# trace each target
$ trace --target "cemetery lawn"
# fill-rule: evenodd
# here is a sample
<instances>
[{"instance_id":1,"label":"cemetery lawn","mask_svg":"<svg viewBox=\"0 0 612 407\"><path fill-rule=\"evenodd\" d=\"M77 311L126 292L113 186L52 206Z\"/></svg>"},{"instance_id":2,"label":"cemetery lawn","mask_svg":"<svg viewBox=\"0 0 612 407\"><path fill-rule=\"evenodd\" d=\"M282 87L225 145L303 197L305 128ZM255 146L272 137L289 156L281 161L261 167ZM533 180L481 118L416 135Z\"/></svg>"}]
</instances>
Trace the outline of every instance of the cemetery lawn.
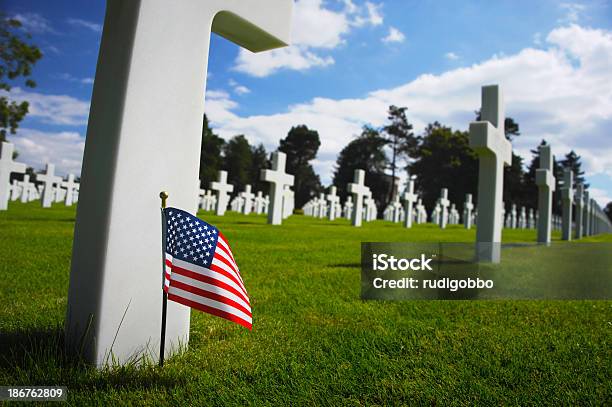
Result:
<instances>
[{"instance_id":1,"label":"cemetery lawn","mask_svg":"<svg viewBox=\"0 0 612 407\"><path fill-rule=\"evenodd\" d=\"M418 405L474 404L493 405L602 405L612 403L612 301L427 301L381 302L360 300L360 241L473 242L475 233L454 225L443 231L432 225L421 225L410 230L379 220L356 230L343 219L332 222L294 215L279 227L267 226L263 216L228 213L223 219L200 212L199 216L220 228L230 241L252 301L254 320L253 332L200 312L192 312L190 346L186 352L169 360L163 370L154 365L118 367L98 371L64 356L62 341L75 210L58 205L43 211L37 203L10 203L8 211L0 213L0 275L0 385L67 385L70 403L76 405L163 405L256 405L267 404L296 405L313 404L338 405L393 404ZM535 241L535 231L504 231L504 242ZM587 240L612 242L612 234Z\"/></svg>"}]
</instances>

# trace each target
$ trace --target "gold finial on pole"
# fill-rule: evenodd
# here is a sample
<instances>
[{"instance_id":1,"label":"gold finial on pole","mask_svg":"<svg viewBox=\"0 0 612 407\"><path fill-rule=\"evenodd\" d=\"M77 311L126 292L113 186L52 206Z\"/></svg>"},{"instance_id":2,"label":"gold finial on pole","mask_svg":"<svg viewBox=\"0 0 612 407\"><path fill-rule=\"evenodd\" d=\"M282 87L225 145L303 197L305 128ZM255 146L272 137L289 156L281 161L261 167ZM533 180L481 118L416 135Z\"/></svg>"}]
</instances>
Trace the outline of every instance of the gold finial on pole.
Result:
<instances>
[{"instance_id":1,"label":"gold finial on pole","mask_svg":"<svg viewBox=\"0 0 612 407\"><path fill-rule=\"evenodd\" d=\"M159 197L160 197L162 201L161 206L162 208L166 208L166 202L169 195L166 191L162 191L161 193L160 191Z\"/></svg>"}]
</instances>

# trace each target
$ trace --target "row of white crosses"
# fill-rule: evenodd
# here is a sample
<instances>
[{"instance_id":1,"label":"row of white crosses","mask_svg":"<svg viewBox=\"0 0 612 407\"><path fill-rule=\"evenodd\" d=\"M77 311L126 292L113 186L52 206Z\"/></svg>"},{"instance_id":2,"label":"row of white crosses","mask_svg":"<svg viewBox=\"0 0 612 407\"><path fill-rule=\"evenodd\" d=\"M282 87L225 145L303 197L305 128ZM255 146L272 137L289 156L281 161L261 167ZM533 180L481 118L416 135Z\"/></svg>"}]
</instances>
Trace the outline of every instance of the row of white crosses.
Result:
<instances>
[{"instance_id":1,"label":"row of white crosses","mask_svg":"<svg viewBox=\"0 0 612 407\"><path fill-rule=\"evenodd\" d=\"M51 207L52 203L64 201L66 206L72 206L78 199L79 183L75 182L75 178L74 174L69 174L65 182L61 177L55 175L55 168L54 164L47 164L45 173L40 174L36 174L36 181L42 183L38 188L30 179L29 175L25 174L26 168L25 164L13 161L14 145L3 141L0 147L0 210L7 210L9 199L14 201L20 198L21 202L29 202L42 197L42 207L47 208ZM14 181L12 185L8 182L12 173L24 174L22 181Z\"/></svg>"}]
</instances>

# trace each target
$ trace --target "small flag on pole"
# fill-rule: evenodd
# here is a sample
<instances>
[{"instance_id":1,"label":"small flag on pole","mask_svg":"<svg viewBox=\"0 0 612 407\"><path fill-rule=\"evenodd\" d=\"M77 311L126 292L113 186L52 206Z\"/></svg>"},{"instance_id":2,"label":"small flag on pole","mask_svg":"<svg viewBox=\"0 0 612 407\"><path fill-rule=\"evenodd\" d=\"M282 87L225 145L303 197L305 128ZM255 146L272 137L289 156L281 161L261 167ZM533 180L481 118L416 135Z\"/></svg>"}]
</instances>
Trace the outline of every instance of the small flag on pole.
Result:
<instances>
[{"instance_id":1,"label":"small flag on pole","mask_svg":"<svg viewBox=\"0 0 612 407\"><path fill-rule=\"evenodd\" d=\"M164 244L165 264L163 288L167 293L168 299L207 313L232 321L252 330L252 316L249 298L233 255L227 240L217 228L182 210L170 207L163 209L164 217Z\"/></svg>"}]
</instances>

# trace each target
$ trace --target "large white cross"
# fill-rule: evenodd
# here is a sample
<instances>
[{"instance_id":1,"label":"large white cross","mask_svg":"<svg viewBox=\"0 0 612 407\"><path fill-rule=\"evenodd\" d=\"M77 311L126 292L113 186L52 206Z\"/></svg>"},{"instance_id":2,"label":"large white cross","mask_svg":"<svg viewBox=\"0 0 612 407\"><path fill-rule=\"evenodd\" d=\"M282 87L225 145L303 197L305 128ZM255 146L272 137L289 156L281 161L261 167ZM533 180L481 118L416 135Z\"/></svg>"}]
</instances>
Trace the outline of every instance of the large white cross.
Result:
<instances>
[{"instance_id":1,"label":"large white cross","mask_svg":"<svg viewBox=\"0 0 612 407\"><path fill-rule=\"evenodd\" d=\"M504 165L510 165L511 161L512 148L511 144L505 137L505 117L502 90L498 85L482 86L481 121L470 123L470 146L479 157L478 196L478 210L476 239L478 260L496 263L500 262L500 253L501 235L503 224L502 215L503 175Z\"/></svg>"},{"instance_id":2,"label":"large white cross","mask_svg":"<svg viewBox=\"0 0 612 407\"><path fill-rule=\"evenodd\" d=\"M61 181L61 186L65 188L66 188L65 203L66 206L71 206L73 205L74 193L76 189L75 177L74 174L69 174L67 180L62 182Z\"/></svg>"},{"instance_id":3,"label":"large white cross","mask_svg":"<svg viewBox=\"0 0 612 407\"><path fill-rule=\"evenodd\" d=\"M293 2L289 0L156 0L138 1L108 0L91 104L82 171L82 186L75 230L66 328L68 348L79 347L83 338L84 357L99 366L114 360L121 363L144 354L157 358L157 346L159 342L161 298L160 285L161 264L160 191L169 191L168 205L196 212L196 182L198 175L210 35L214 32L254 52L280 47L288 43ZM190 308L170 301L168 307L165 349L169 355L188 342Z\"/></svg>"},{"instance_id":4,"label":"large white cross","mask_svg":"<svg viewBox=\"0 0 612 407\"><path fill-rule=\"evenodd\" d=\"M569 168L564 168L564 184L562 190L562 240L571 240L572 236L572 210L574 193L573 184L573 171Z\"/></svg>"},{"instance_id":5,"label":"large white cross","mask_svg":"<svg viewBox=\"0 0 612 407\"><path fill-rule=\"evenodd\" d=\"M364 185L365 179L365 171L357 168L354 172L354 182L348 184L347 191L353 195L353 199L354 207L352 213L352 226L360 227L362 223L363 199L369 192L369 188Z\"/></svg>"},{"instance_id":6,"label":"large white cross","mask_svg":"<svg viewBox=\"0 0 612 407\"><path fill-rule=\"evenodd\" d=\"M539 148L539 158L540 166L536 171L536 184L538 187L538 209L539 213L538 226L538 242L548 244L551 240L551 228L552 206L552 194L555 189L555 178L552 171L553 165L553 158L550 145L541 145Z\"/></svg>"},{"instance_id":7,"label":"large white cross","mask_svg":"<svg viewBox=\"0 0 612 407\"><path fill-rule=\"evenodd\" d=\"M330 192L327 196L327 200L329 201L330 210L329 211L328 218L331 222L335 220L337 208L336 207L340 200L339 196L336 195L337 191L337 189L334 185L330 187Z\"/></svg>"},{"instance_id":8,"label":"large white cross","mask_svg":"<svg viewBox=\"0 0 612 407\"><path fill-rule=\"evenodd\" d=\"M294 182L294 176L289 174L285 173L286 158L286 154L282 152L274 152L272 155L272 169L261 169L260 179L269 183L272 184L270 190L270 203L271 207L268 211L268 224L279 225L282 223L282 215L283 191L285 185L292 186Z\"/></svg>"},{"instance_id":9,"label":"large white cross","mask_svg":"<svg viewBox=\"0 0 612 407\"><path fill-rule=\"evenodd\" d=\"M36 174L36 180L43 182L44 186L43 194L42 199L42 208L50 208L54 199L55 184L60 185L62 181L61 177L55 175L55 164L46 163L46 172L43 174Z\"/></svg>"},{"instance_id":10,"label":"large white cross","mask_svg":"<svg viewBox=\"0 0 612 407\"><path fill-rule=\"evenodd\" d=\"M215 211L217 216L223 216L227 208L229 200L229 193L233 192L234 186L227 183L227 171L219 171L218 176L218 181L211 182L210 187L213 190L217 191L217 199Z\"/></svg>"},{"instance_id":11,"label":"large white cross","mask_svg":"<svg viewBox=\"0 0 612 407\"><path fill-rule=\"evenodd\" d=\"M0 210L7 210L10 193L10 173L25 173L26 168L25 164L13 161L13 156L14 148L13 144L2 141L0 153Z\"/></svg>"},{"instance_id":12,"label":"large white cross","mask_svg":"<svg viewBox=\"0 0 612 407\"><path fill-rule=\"evenodd\" d=\"M245 185L245 191L241 192L241 196L243 200L243 214L247 215L251 213L252 207L252 203L254 196L254 195L251 191L251 186L252 185L249 184Z\"/></svg>"}]
</instances>

